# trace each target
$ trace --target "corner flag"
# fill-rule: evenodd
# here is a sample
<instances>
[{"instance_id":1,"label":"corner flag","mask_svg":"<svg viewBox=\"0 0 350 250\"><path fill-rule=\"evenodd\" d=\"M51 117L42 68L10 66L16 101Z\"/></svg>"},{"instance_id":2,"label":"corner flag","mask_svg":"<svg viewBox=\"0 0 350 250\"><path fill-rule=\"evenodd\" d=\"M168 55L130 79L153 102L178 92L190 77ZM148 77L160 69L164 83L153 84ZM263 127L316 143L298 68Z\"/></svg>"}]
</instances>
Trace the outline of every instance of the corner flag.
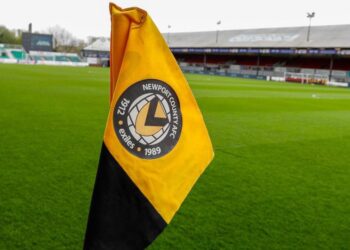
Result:
<instances>
[{"instance_id":1,"label":"corner flag","mask_svg":"<svg viewBox=\"0 0 350 250\"><path fill-rule=\"evenodd\" d=\"M122 9L110 3L111 23L110 80L110 109L106 126L85 238L84 249L144 249L155 239L170 222L195 183L212 159L214 154L210 139L202 115L189 86L177 63L162 36L146 11L138 8Z\"/></svg>"}]
</instances>

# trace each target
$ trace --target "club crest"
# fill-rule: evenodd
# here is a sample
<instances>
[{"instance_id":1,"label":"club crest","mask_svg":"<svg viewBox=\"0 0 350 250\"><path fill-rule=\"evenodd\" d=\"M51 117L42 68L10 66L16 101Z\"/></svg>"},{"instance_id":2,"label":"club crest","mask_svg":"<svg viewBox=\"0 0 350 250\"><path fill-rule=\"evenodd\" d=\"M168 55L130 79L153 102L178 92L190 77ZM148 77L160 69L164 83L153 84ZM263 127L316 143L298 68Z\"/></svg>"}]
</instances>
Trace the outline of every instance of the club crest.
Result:
<instances>
[{"instance_id":1,"label":"club crest","mask_svg":"<svg viewBox=\"0 0 350 250\"><path fill-rule=\"evenodd\" d=\"M163 156L173 149L180 137L182 125L182 117L178 98L175 92L169 85L162 81L153 79L147 79L136 83L127 88L117 101L114 111L114 115L113 119L115 131L120 142L128 151L141 158L148 159L154 159Z\"/></svg>"}]
</instances>

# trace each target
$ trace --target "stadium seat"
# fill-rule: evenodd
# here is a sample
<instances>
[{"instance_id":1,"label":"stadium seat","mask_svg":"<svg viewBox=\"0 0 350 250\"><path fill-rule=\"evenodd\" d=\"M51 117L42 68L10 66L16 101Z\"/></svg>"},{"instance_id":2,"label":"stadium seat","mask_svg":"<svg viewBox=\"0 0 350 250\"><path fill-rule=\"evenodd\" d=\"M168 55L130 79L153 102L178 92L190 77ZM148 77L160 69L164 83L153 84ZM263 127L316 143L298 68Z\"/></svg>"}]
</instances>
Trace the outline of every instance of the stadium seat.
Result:
<instances>
[{"instance_id":1,"label":"stadium seat","mask_svg":"<svg viewBox=\"0 0 350 250\"><path fill-rule=\"evenodd\" d=\"M69 60L66 56L62 55L56 55L55 57L55 61L68 62Z\"/></svg>"},{"instance_id":2,"label":"stadium seat","mask_svg":"<svg viewBox=\"0 0 350 250\"><path fill-rule=\"evenodd\" d=\"M26 57L26 55L24 51L18 50L11 50L11 53L15 59L20 60L25 59Z\"/></svg>"},{"instance_id":3,"label":"stadium seat","mask_svg":"<svg viewBox=\"0 0 350 250\"><path fill-rule=\"evenodd\" d=\"M43 60L41 56L37 55L35 55L33 56L32 57L34 61L39 61Z\"/></svg>"},{"instance_id":4,"label":"stadium seat","mask_svg":"<svg viewBox=\"0 0 350 250\"><path fill-rule=\"evenodd\" d=\"M54 57L52 56L44 56L45 61L53 61L54 59Z\"/></svg>"},{"instance_id":5,"label":"stadium seat","mask_svg":"<svg viewBox=\"0 0 350 250\"><path fill-rule=\"evenodd\" d=\"M76 56L68 56L69 60L73 62L81 62L80 58Z\"/></svg>"}]
</instances>

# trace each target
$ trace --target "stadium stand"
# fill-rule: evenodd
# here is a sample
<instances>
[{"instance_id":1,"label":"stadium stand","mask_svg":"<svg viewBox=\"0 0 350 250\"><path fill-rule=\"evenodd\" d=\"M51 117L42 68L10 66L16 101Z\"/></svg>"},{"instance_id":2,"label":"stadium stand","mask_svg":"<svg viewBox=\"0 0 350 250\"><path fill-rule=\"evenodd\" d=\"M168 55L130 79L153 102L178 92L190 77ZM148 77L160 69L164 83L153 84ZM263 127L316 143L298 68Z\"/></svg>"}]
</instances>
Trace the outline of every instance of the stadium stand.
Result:
<instances>
[{"instance_id":1,"label":"stadium stand","mask_svg":"<svg viewBox=\"0 0 350 250\"><path fill-rule=\"evenodd\" d=\"M50 52L41 51L30 51L29 54L31 59L37 64L55 65L76 66L85 66L89 65L87 63L82 61L82 60L77 54L73 53Z\"/></svg>"},{"instance_id":2,"label":"stadium stand","mask_svg":"<svg viewBox=\"0 0 350 250\"><path fill-rule=\"evenodd\" d=\"M241 77L277 80L284 78L286 73L306 75L311 79L315 78L314 83L324 83L326 78L328 82L350 82L350 25L333 25L331 26L318 26L312 27L310 40L306 41L307 27L274 28L264 29L234 30L198 32L163 34L180 65L184 71L202 73L235 76Z\"/></svg>"},{"instance_id":3,"label":"stadium stand","mask_svg":"<svg viewBox=\"0 0 350 250\"><path fill-rule=\"evenodd\" d=\"M88 64L81 59L78 54L74 53L47 52L45 51L29 51L29 54L24 50L22 46L14 45L0 44L0 63L11 63L34 64L58 65L73 66L88 66Z\"/></svg>"},{"instance_id":4,"label":"stadium stand","mask_svg":"<svg viewBox=\"0 0 350 250\"><path fill-rule=\"evenodd\" d=\"M0 63L11 63L34 64L59 65L74 66L88 66L88 63L84 62L77 53L65 53L53 52L54 48L53 35L47 34L32 33L32 27L30 23L28 32L22 32L22 45L16 45L0 44Z\"/></svg>"},{"instance_id":5,"label":"stadium stand","mask_svg":"<svg viewBox=\"0 0 350 250\"><path fill-rule=\"evenodd\" d=\"M272 28L266 29L231 30L219 31L176 33L164 34L163 35L183 71L195 73L223 75L235 77L253 78L280 81L306 82L320 84L328 84L343 85L340 83L350 83L350 25L333 25L329 26L312 26L310 40L307 42L307 27ZM76 54L68 53L60 53L42 50L41 51L31 50L27 52L21 47L10 47L0 44L0 62L11 63L30 63L54 65L61 65L84 66L90 65L97 66L109 66L109 58L110 40L106 38L99 38L82 50L81 54L83 58ZM42 39L50 40L48 36L41 34Z\"/></svg>"},{"instance_id":6,"label":"stadium stand","mask_svg":"<svg viewBox=\"0 0 350 250\"><path fill-rule=\"evenodd\" d=\"M28 56L21 46L15 45L0 44L0 62L3 63L14 63L23 62L27 60Z\"/></svg>"}]
</instances>

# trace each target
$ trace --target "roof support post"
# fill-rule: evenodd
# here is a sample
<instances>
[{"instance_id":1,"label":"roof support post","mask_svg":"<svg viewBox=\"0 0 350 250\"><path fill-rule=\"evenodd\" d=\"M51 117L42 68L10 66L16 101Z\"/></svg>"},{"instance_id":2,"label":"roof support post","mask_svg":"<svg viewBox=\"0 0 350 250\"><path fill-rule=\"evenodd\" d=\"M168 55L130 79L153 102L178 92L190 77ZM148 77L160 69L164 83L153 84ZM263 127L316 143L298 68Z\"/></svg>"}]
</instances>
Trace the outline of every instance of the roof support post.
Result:
<instances>
[{"instance_id":1,"label":"roof support post","mask_svg":"<svg viewBox=\"0 0 350 250\"><path fill-rule=\"evenodd\" d=\"M259 74L260 60L260 54L258 54L257 57L257 65L256 76L260 75Z\"/></svg>"},{"instance_id":2,"label":"roof support post","mask_svg":"<svg viewBox=\"0 0 350 250\"><path fill-rule=\"evenodd\" d=\"M331 81L333 68L334 60L334 56L332 55L331 54L330 61L329 76L329 81Z\"/></svg>"}]
</instances>

